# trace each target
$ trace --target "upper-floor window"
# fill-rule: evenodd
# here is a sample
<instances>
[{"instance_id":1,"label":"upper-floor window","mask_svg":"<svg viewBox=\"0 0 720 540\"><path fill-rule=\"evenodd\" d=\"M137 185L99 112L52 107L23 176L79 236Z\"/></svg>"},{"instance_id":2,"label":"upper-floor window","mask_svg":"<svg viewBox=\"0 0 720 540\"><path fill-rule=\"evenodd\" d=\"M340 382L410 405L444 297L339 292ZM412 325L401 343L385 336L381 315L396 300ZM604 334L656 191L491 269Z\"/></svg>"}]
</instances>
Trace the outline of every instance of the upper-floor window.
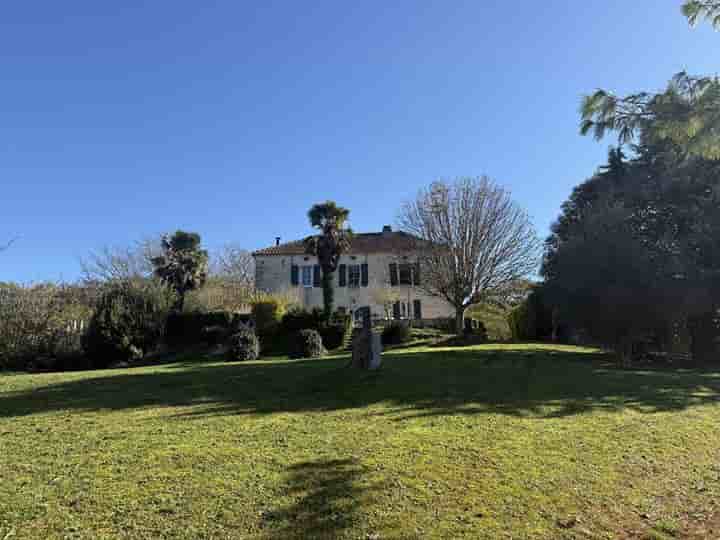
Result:
<instances>
[{"instance_id":1,"label":"upper-floor window","mask_svg":"<svg viewBox=\"0 0 720 540\"><path fill-rule=\"evenodd\" d=\"M418 285L420 277L419 274L419 263L389 263L390 282L392 286L399 285Z\"/></svg>"},{"instance_id":2,"label":"upper-floor window","mask_svg":"<svg viewBox=\"0 0 720 540\"><path fill-rule=\"evenodd\" d=\"M348 265L348 287L359 287L360 285L361 272L360 265L354 264L350 264L352 265Z\"/></svg>"},{"instance_id":3,"label":"upper-floor window","mask_svg":"<svg viewBox=\"0 0 720 540\"><path fill-rule=\"evenodd\" d=\"M305 287L313 287L313 279L312 275L313 267L308 265L306 266L302 266L302 285Z\"/></svg>"}]
</instances>

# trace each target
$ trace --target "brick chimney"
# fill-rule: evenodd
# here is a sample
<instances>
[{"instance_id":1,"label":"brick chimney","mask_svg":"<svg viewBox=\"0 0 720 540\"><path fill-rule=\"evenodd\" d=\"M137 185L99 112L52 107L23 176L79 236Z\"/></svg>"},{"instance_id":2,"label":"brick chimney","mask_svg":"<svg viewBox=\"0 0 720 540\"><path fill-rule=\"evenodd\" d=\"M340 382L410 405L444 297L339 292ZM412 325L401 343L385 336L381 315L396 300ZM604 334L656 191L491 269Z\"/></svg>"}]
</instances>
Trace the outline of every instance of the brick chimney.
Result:
<instances>
[{"instance_id":1,"label":"brick chimney","mask_svg":"<svg viewBox=\"0 0 720 540\"><path fill-rule=\"evenodd\" d=\"M392 232L392 227L389 225L384 225L382 231L383 234L387 234Z\"/></svg>"}]
</instances>

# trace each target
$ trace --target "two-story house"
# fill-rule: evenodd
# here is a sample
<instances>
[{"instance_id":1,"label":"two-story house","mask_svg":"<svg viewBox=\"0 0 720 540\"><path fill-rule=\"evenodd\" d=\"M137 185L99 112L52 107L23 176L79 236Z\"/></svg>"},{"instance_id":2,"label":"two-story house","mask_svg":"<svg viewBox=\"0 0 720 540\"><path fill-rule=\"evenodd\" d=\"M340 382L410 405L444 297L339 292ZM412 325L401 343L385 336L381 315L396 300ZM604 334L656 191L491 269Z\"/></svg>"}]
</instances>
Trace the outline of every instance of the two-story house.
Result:
<instances>
[{"instance_id":1,"label":"two-story house","mask_svg":"<svg viewBox=\"0 0 720 540\"><path fill-rule=\"evenodd\" d=\"M380 233L356 233L353 237L349 251L341 256L338 268L333 277L335 308L351 313L362 307L370 307L373 317L384 318L388 315L397 319L435 319L453 317L454 312L451 306L441 298L428 295L420 286L423 276L414 247L417 239L407 233L394 231L386 225ZM301 304L306 308L322 307L323 301L321 282L321 271L316 257L306 254L302 239L282 244L278 239L274 246L253 252L256 264L256 285L258 289L275 293L296 287ZM388 314L387 298L392 298L390 313Z\"/></svg>"}]
</instances>

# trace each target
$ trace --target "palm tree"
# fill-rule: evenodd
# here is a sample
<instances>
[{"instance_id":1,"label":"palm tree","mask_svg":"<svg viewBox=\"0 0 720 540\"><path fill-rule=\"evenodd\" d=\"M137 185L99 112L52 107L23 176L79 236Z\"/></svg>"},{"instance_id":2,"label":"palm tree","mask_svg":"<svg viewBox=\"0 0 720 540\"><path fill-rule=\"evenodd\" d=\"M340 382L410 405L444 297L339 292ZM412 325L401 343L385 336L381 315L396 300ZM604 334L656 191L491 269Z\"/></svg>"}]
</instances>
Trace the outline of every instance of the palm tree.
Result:
<instances>
[{"instance_id":1,"label":"palm tree","mask_svg":"<svg viewBox=\"0 0 720 540\"><path fill-rule=\"evenodd\" d=\"M208 252L201 248L201 239L199 234L185 231L176 231L172 236L164 235L162 239L162 246L163 254L152 259L155 275L178 293L175 308L176 312L182 312L186 293L192 290L202 287L206 283L208 272Z\"/></svg>"},{"instance_id":2,"label":"palm tree","mask_svg":"<svg viewBox=\"0 0 720 540\"><path fill-rule=\"evenodd\" d=\"M327 201L312 206L308 213L308 217L312 226L320 231L319 235L310 236L304 240L306 254L317 256L322 274L323 301L325 319L329 320L333 312L333 298L334 294L332 280L333 274L337 269L341 255L349 249L353 231L345 226L349 216L349 210L339 206L333 201Z\"/></svg>"}]
</instances>

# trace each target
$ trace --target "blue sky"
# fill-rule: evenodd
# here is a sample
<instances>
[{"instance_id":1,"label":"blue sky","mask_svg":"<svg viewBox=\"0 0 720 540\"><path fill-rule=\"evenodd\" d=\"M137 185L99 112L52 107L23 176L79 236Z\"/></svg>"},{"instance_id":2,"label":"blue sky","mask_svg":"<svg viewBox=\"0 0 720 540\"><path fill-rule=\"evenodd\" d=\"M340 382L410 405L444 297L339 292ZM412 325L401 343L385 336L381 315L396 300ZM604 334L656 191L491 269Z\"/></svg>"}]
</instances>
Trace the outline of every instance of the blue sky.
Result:
<instances>
[{"instance_id":1,"label":"blue sky","mask_svg":"<svg viewBox=\"0 0 720 540\"><path fill-rule=\"evenodd\" d=\"M512 190L517 201L528 209L543 237L571 189L601 165L611 140L600 142L578 136L578 106L581 95L602 86L619 92L661 88L672 74L684 68L693 73L716 73L720 36L706 26L690 30L679 12L680 0L572 0L361 2L118 1L6 2L0 9L0 239L19 236L12 249L0 255L0 280L29 281L77 278L80 257L104 245L127 245L138 239L179 228L198 231L211 250L229 242L253 249L272 243L274 237L297 238L309 233L305 212L312 203L330 198L351 209L351 224L356 231L376 230L394 221L400 204L434 179L487 174Z\"/></svg>"}]
</instances>

